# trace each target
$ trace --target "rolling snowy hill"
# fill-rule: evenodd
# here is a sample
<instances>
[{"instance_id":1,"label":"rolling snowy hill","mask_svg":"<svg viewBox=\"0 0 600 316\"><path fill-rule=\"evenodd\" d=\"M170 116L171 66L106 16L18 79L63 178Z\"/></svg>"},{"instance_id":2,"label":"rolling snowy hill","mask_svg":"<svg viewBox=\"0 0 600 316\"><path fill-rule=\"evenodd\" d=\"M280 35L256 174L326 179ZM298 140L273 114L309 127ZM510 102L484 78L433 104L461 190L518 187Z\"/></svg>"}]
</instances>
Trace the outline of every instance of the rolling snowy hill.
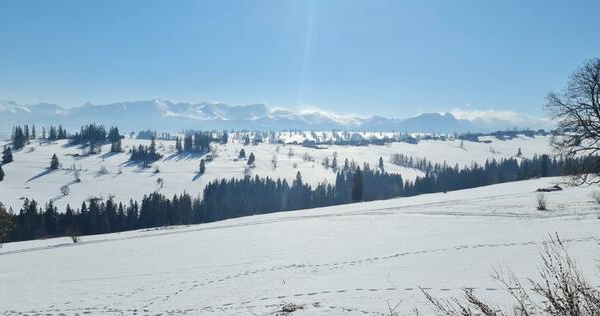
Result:
<instances>
[{"instance_id":1,"label":"rolling snowy hill","mask_svg":"<svg viewBox=\"0 0 600 316\"><path fill-rule=\"evenodd\" d=\"M548 211L540 212L535 209L535 189L562 181L557 178L546 178L453 192L248 217L207 224L82 237L80 243L74 244L67 238L50 239L6 244L0 250L0 315L275 315L286 302L304 307L291 315L386 315L388 304L395 305L399 302L401 311L407 311L416 306L428 312L420 287L440 297L459 296L463 287L474 288L477 294L501 302L507 295L488 277L494 267L509 267L520 277L535 277L541 243L554 233L560 234L594 286L600 285L595 264L600 256L598 206L590 196L595 187L567 188L563 191L548 193Z\"/></svg>"},{"instance_id":2,"label":"rolling snowy hill","mask_svg":"<svg viewBox=\"0 0 600 316\"><path fill-rule=\"evenodd\" d=\"M464 165L469 165L473 162L484 163L486 159L513 157L521 147L525 158L550 152L549 137L539 136L532 138L523 136L510 140L490 139L491 143L471 142L465 141L461 149L459 141L424 140L417 144L393 143L383 146L341 146L333 145L323 149L309 148L297 145L284 145L264 143L245 146L233 135L227 145L218 145L217 157L206 165L206 173L199 177L198 170L201 156L192 154L177 154L174 150L174 141L158 140L157 145L164 158L153 164L161 173L154 173L155 168L144 169L129 162L129 150L133 145L148 144L147 140L125 139L123 143L124 152L116 154L109 152L110 145L104 145L100 155L80 156L83 150L77 146L69 146L66 140L51 143L33 142L14 154L14 162L2 166L7 176L0 184L1 202L18 212L25 198L33 198L43 205L52 199L62 212L68 203L73 207L79 207L83 201L92 198L107 199L112 196L118 202L127 203L130 199L139 200L146 194L157 191L167 196L187 192L194 196L200 194L207 183L216 179L243 178L246 160L237 160L238 153L243 147L248 155L252 152L256 155L255 167L250 174L264 177L285 178L291 183L297 172L301 173L304 181L314 185L321 182L335 183L335 172L324 167L322 163L326 158L332 160L336 154L340 165L346 159L362 164L369 163L372 167L376 166L380 156L384 159L386 171L401 174L403 178L411 180L423 173L419 170L397 166L388 162L390 155L400 153L417 158L426 158L433 162ZM52 172L47 169L53 154L57 154L62 168ZM282 134L286 141L304 141L304 135ZM63 196L59 190L65 184L71 190L69 195ZM81 182L75 183L75 169L79 171ZM275 155L278 168L273 168L272 160Z\"/></svg>"}]
</instances>

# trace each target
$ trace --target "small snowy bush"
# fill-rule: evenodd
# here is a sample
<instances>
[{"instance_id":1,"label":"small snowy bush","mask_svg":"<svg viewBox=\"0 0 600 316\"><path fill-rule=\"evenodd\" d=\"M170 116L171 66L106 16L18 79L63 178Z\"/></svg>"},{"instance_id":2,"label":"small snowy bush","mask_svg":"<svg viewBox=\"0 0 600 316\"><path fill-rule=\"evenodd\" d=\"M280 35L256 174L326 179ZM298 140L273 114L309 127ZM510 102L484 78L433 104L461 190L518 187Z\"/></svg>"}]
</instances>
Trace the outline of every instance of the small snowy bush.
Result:
<instances>
[{"instance_id":1,"label":"small snowy bush","mask_svg":"<svg viewBox=\"0 0 600 316\"><path fill-rule=\"evenodd\" d=\"M540 192L539 191L536 195L537 207L538 210L546 210L546 206L547 202L546 198L544 194Z\"/></svg>"}]
</instances>

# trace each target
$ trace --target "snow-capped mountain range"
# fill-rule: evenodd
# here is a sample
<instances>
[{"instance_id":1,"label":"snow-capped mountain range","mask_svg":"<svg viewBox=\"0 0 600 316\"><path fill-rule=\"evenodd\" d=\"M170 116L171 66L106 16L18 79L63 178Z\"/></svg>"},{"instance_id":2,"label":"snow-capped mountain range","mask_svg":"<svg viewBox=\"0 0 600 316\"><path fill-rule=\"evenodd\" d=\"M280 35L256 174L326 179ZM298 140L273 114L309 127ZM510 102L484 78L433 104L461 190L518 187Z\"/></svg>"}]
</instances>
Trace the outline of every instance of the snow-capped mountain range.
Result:
<instances>
[{"instance_id":1,"label":"snow-capped mountain range","mask_svg":"<svg viewBox=\"0 0 600 316\"><path fill-rule=\"evenodd\" d=\"M298 112L280 108L271 108L263 104L257 104L233 106L221 103L175 103L163 100L125 102L102 105L85 104L81 106L68 109L55 104L42 103L31 105L18 104L12 101L0 101L0 132L5 133L14 125L21 124L55 125L60 124L68 128L73 129L87 123L100 123L111 126L117 126L126 131L153 129L168 131L179 131L185 129L217 129L283 130L288 129L313 130L334 130L398 131L447 133L458 132L482 132L518 128L543 129L552 129L553 123L548 120L534 118L512 112L478 111L455 110L451 113L427 113L403 119L377 116L368 117L346 116L333 114L318 110Z\"/></svg>"}]
</instances>

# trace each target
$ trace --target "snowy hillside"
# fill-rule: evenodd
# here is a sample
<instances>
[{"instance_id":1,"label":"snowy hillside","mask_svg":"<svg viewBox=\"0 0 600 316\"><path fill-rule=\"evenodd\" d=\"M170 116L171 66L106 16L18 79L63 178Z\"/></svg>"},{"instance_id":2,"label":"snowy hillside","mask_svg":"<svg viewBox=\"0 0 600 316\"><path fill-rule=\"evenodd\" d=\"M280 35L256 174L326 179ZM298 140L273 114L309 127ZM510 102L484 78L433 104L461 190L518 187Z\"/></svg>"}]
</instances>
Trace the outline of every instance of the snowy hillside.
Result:
<instances>
[{"instance_id":1,"label":"snowy hillside","mask_svg":"<svg viewBox=\"0 0 600 316\"><path fill-rule=\"evenodd\" d=\"M143 169L138 165L130 163L128 151L134 145L150 143L145 140L125 139L123 143L124 153L109 153L109 145L104 145L100 155L81 156L83 150L77 146L69 146L66 140L50 143L33 142L14 154L14 162L2 166L7 176L0 184L1 200L6 206L18 211L26 198L33 198L42 204L52 200L62 211L67 204L78 208L83 201L92 198L107 199L112 196L116 201L127 202L131 199L140 200L144 195L157 191L167 196L187 192L194 196L200 194L207 183L216 179L243 178L246 161L237 159L239 150L244 148L248 156L252 151L256 157L255 167L250 174L274 178L285 178L291 182L299 170L304 181L314 185L324 181L335 183L335 172L324 167L322 163L327 158L332 160L335 154L340 165L347 159L376 166L380 156L384 159L386 172L400 173L404 179L412 179L423 173L418 170L396 166L389 162L390 155L400 153L417 158L426 158L433 162L468 165L474 162L483 163L487 159L513 157L521 147L524 157L550 152L548 137L540 136L533 138L523 136L510 140L490 139L492 143L463 142L462 149L459 141L424 140L417 144L393 143L383 146L339 146L333 145L320 149L288 144L284 145L264 143L243 146L240 139L231 139L227 145L218 145L217 157L206 165L206 173L200 177L198 172L201 156L192 154L177 154L174 150L174 141L157 140L157 146L164 157L149 168ZM47 169L53 154L57 155L62 168L52 172ZM303 141L299 135L282 134L286 142ZM63 196L59 188L65 185L69 187L69 195ZM75 174L78 169L81 182L75 182ZM273 169L273 155L277 161L277 168ZM159 169L160 173L155 173L155 167Z\"/></svg>"},{"instance_id":2,"label":"snowy hillside","mask_svg":"<svg viewBox=\"0 0 600 316\"><path fill-rule=\"evenodd\" d=\"M241 218L208 224L83 237L80 243L74 244L67 238L43 240L5 244L0 250L0 315L274 315L286 302L304 306L292 315L386 315L388 303L407 311L416 306L427 312L419 286L438 296L458 296L461 288L472 287L478 294L498 301L506 296L489 277L493 267L509 267L520 277L535 277L539 246L550 234L559 233L594 285L600 285L595 269L596 259L600 258L598 206L589 195L596 187L572 188L547 194L549 211L541 212L535 209L535 189L557 183L559 178L546 178L459 191L388 200Z\"/></svg>"}]
</instances>

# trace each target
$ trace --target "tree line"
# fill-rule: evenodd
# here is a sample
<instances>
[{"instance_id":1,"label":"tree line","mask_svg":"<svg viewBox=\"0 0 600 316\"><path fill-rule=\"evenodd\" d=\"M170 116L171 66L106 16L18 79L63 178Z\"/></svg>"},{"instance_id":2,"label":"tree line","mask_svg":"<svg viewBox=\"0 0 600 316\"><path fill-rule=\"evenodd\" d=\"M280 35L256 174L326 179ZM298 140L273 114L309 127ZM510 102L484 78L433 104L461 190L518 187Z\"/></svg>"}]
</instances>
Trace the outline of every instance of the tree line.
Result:
<instances>
[{"instance_id":1,"label":"tree line","mask_svg":"<svg viewBox=\"0 0 600 316\"><path fill-rule=\"evenodd\" d=\"M13 127L11 136L11 140L13 149L17 150L21 149L32 140L38 139L38 136L36 132L36 125L27 125L19 126L21 125ZM39 139L46 140L51 140L51 141L63 139L67 139L68 137L67 131L60 124L58 127L52 126L47 127L42 127L42 133L39 137Z\"/></svg>"},{"instance_id":2,"label":"tree line","mask_svg":"<svg viewBox=\"0 0 600 316\"><path fill-rule=\"evenodd\" d=\"M64 212L59 212L51 202L41 208L35 200L27 200L17 214L11 211L5 212L13 224L5 240L14 241L59 236L105 233L144 228L203 223L251 215L344 204L353 202L368 201L471 188L498 183L528 179L536 177L569 175L585 168L597 168L600 159L550 158L547 154L519 161L513 158L487 161L484 165L474 164L465 168L452 167L442 164L435 164L430 171L412 181L402 179L401 175L382 172L380 168L372 168L367 164L361 165L346 160L336 176L335 184L321 183L314 187L304 182L299 171L291 184L285 179L260 178L260 176L217 180L210 182L203 191L203 198L193 198L186 193L169 198L156 192L143 197L140 204L131 200L127 206L110 199L106 201L91 200L74 210L68 205Z\"/></svg>"}]
</instances>

